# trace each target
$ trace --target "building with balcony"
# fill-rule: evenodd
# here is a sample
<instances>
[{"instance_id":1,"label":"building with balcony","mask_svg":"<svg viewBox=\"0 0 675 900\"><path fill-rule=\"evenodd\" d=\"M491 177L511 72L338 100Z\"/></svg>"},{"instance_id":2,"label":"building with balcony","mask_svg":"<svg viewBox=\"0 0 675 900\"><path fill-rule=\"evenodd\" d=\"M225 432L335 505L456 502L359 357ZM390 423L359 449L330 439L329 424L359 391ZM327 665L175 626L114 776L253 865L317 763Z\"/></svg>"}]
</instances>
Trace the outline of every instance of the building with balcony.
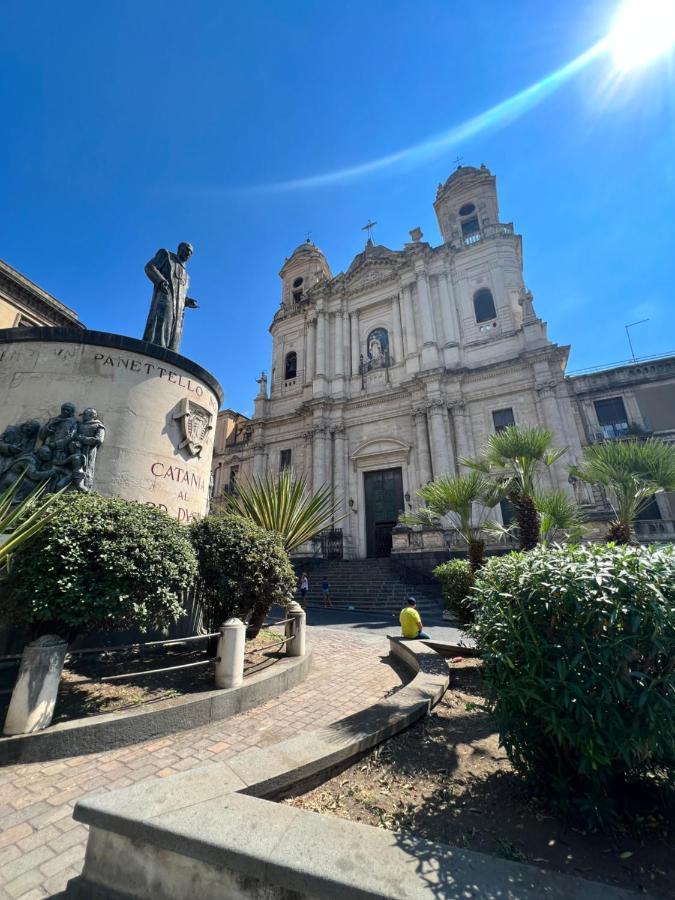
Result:
<instances>
[{"instance_id":1,"label":"building with balcony","mask_svg":"<svg viewBox=\"0 0 675 900\"><path fill-rule=\"evenodd\" d=\"M0 329L18 327L53 326L84 328L76 313L5 262L0 259Z\"/></svg>"}]
</instances>

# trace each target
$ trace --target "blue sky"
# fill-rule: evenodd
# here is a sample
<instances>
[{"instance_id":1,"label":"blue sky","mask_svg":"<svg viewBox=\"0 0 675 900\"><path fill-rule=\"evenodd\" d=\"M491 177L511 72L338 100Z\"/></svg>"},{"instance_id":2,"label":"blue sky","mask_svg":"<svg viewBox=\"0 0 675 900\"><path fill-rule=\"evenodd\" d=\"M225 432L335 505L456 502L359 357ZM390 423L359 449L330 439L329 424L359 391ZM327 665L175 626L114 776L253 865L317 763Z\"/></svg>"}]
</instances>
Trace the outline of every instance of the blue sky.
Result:
<instances>
[{"instance_id":1,"label":"blue sky","mask_svg":"<svg viewBox=\"0 0 675 900\"><path fill-rule=\"evenodd\" d=\"M513 221L524 240L525 277L553 341L572 344L570 370L619 361L629 356L623 324L649 317L632 332L638 356L674 351L675 273L675 86L672 55L616 81L609 57L599 57L520 117L383 170L323 187L278 191L267 186L357 165L423 142L505 100L583 53L608 31L618 4L609 0L473 0L472 4L456 0L230 3L223 0L95 3L4 0L0 78L3 130L0 140L0 256L76 310L89 327L141 337L151 293L142 268L158 247L193 242L192 291L202 308L188 312L182 351L215 373L225 388L227 405L251 413L256 377L268 364L271 342L267 329L280 300L279 268L309 229L336 273L346 268L365 242L361 227L369 216L377 220L376 241L398 249L418 224L433 245L440 241L432 206L437 183L451 173L458 153L467 165L485 163L498 177L502 221Z\"/></svg>"}]
</instances>

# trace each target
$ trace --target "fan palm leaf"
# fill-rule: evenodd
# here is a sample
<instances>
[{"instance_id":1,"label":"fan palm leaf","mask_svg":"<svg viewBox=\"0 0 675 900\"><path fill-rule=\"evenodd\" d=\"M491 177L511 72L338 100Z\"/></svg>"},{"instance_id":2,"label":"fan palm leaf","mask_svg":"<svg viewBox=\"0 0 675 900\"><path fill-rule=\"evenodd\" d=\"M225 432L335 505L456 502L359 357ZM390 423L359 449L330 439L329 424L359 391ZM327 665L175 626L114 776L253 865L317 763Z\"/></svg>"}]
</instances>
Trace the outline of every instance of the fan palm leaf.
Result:
<instances>
[{"instance_id":1,"label":"fan palm leaf","mask_svg":"<svg viewBox=\"0 0 675 900\"><path fill-rule=\"evenodd\" d=\"M577 504L565 490L554 490L538 492L534 498L535 506L540 518L540 541L546 543L577 540L581 537L583 529L583 517Z\"/></svg>"},{"instance_id":2,"label":"fan palm leaf","mask_svg":"<svg viewBox=\"0 0 675 900\"><path fill-rule=\"evenodd\" d=\"M623 544L630 541L634 521L648 505L654 494L665 491L675 491L675 447L655 438L645 440L606 441L586 447L581 465L572 470L574 475L591 484L605 488L615 517L610 526L608 538Z\"/></svg>"},{"instance_id":3,"label":"fan palm leaf","mask_svg":"<svg viewBox=\"0 0 675 900\"><path fill-rule=\"evenodd\" d=\"M502 495L498 486L478 470L467 474L453 475L444 475L420 489L417 493L427 505L416 511L400 516L398 520L407 525L429 525L438 527L442 518L446 518L451 526L463 539L467 544L472 568L476 569L482 564L484 548L483 532L487 529L489 510L496 505Z\"/></svg>"},{"instance_id":4,"label":"fan palm leaf","mask_svg":"<svg viewBox=\"0 0 675 900\"><path fill-rule=\"evenodd\" d=\"M491 476L514 506L517 528L521 549L531 549L538 544L540 536L540 518L534 500L538 485L538 478L543 469L552 465L566 452L566 448L551 448L553 434L541 427L521 427L512 425L502 429L489 437L479 459L462 459L461 463L474 471Z\"/></svg>"}]
</instances>

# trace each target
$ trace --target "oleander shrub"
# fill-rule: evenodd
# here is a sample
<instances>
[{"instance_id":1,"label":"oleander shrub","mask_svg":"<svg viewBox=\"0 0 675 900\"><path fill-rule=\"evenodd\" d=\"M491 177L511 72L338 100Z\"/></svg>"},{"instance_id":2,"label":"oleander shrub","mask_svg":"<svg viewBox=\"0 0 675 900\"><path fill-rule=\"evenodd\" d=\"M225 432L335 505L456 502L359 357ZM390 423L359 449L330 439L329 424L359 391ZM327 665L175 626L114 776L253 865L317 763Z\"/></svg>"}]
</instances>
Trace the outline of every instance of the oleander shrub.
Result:
<instances>
[{"instance_id":1,"label":"oleander shrub","mask_svg":"<svg viewBox=\"0 0 675 900\"><path fill-rule=\"evenodd\" d=\"M460 614L463 618L468 619L473 617L473 604L471 592L474 582L474 576L469 561L464 559L454 559L437 566L432 572L440 582L447 609Z\"/></svg>"},{"instance_id":2,"label":"oleander shrub","mask_svg":"<svg viewBox=\"0 0 675 900\"><path fill-rule=\"evenodd\" d=\"M235 616L246 620L256 606L263 604L266 611L274 603L285 604L292 598L295 588L295 575L281 536L235 514L218 513L197 521L191 527L191 534L199 565L199 576L202 583L202 601L207 628L212 633L228 618Z\"/></svg>"},{"instance_id":3,"label":"oleander shrub","mask_svg":"<svg viewBox=\"0 0 675 900\"><path fill-rule=\"evenodd\" d=\"M28 544L18 550L0 593L0 617L17 624L27 624L33 635L56 633L70 640L77 635L99 630L117 630L133 627L144 629L167 627L184 613L180 595L193 581L196 571L196 560L187 528L159 510L131 501L94 494L67 493L56 498L50 506L50 519Z\"/></svg>"},{"instance_id":4,"label":"oleander shrub","mask_svg":"<svg viewBox=\"0 0 675 900\"><path fill-rule=\"evenodd\" d=\"M561 548L543 548L490 560L475 579L476 615L472 630L482 654L489 709L498 725L501 742L516 770L526 776L557 810L582 813L586 820L597 824L609 821L618 811L625 783L646 776L675 776L675 548L592 545Z\"/></svg>"}]
</instances>

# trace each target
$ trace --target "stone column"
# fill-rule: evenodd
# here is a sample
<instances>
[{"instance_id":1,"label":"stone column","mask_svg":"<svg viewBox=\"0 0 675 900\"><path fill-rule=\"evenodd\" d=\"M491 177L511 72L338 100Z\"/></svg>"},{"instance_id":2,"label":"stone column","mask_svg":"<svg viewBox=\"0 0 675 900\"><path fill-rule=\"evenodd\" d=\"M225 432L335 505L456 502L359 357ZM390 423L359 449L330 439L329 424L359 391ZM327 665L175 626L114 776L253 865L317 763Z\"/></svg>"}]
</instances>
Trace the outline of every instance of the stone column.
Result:
<instances>
[{"instance_id":1,"label":"stone column","mask_svg":"<svg viewBox=\"0 0 675 900\"><path fill-rule=\"evenodd\" d=\"M18 674L7 713L3 733L7 735L27 734L44 729L51 724L68 644L56 635L47 635L36 640L24 648Z\"/></svg>"},{"instance_id":2,"label":"stone column","mask_svg":"<svg viewBox=\"0 0 675 900\"><path fill-rule=\"evenodd\" d=\"M221 634L218 640L217 659L215 670L215 687L223 689L230 689L242 684L243 678L246 626L239 618L230 618L222 625L220 630Z\"/></svg>"},{"instance_id":3,"label":"stone column","mask_svg":"<svg viewBox=\"0 0 675 900\"><path fill-rule=\"evenodd\" d=\"M414 315L412 305L411 284L405 284L401 286L400 297L400 302L402 314L403 326L403 333L405 348L405 357L408 358L416 355L418 351Z\"/></svg>"},{"instance_id":4,"label":"stone column","mask_svg":"<svg viewBox=\"0 0 675 900\"><path fill-rule=\"evenodd\" d=\"M555 383L541 384L536 387L543 414L545 426L552 432L552 447L568 446L566 434L560 412L559 403L555 390ZM562 489L573 495L573 491L568 479L567 461L564 456L549 467L554 486Z\"/></svg>"},{"instance_id":5,"label":"stone column","mask_svg":"<svg viewBox=\"0 0 675 900\"><path fill-rule=\"evenodd\" d=\"M351 376L359 374L360 353L359 332L359 323L358 312L350 313L351 339Z\"/></svg>"},{"instance_id":6,"label":"stone column","mask_svg":"<svg viewBox=\"0 0 675 900\"><path fill-rule=\"evenodd\" d=\"M417 275L417 287L422 339L423 343L422 354L423 364L428 367L438 366L438 351L435 342L435 336L428 279L428 275L425 270L418 270Z\"/></svg>"},{"instance_id":7,"label":"stone column","mask_svg":"<svg viewBox=\"0 0 675 900\"><path fill-rule=\"evenodd\" d=\"M265 445L259 439L254 445L253 472L254 476L260 477L264 474L265 468Z\"/></svg>"},{"instance_id":8,"label":"stone column","mask_svg":"<svg viewBox=\"0 0 675 900\"><path fill-rule=\"evenodd\" d=\"M419 487L421 487L432 479L431 464L427 420L427 414L425 408L418 408L413 410L413 414L415 429L417 465L419 476Z\"/></svg>"},{"instance_id":9,"label":"stone column","mask_svg":"<svg viewBox=\"0 0 675 900\"><path fill-rule=\"evenodd\" d=\"M327 478L327 430L326 426L317 426L314 431L314 448L313 471L313 484L315 492L325 485Z\"/></svg>"},{"instance_id":10,"label":"stone column","mask_svg":"<svg viewBox=\"0 0 675 900\"><path fill-rule=\"evenodd\" d=\"M459 331L459 324L456 307L450 292L446 275L442 273L438 275L439 299L441 307L441 311L444 334L444 344L453 343L458 343L460 338Z\"/></svg>"},{"instance_id":11,"label":"stone column","mask_svg":"<svg viewBox=\"0 0 675 900\"><path fill-rule=\"evenodd\" d=\"M305 384L311 384L314 378L315 370L316 336L316 319L306 321L306 348L305 375Z\"/></svg>"},{"instance_id":12,"label":"stone column","mask_svg":"<svg viewBox=\"0 0 675 900\"><path fill-rule=\"evenodd\" d=\"M334 374L341 384L344 377L344 346L343 323L343 314L342 310L338 310L333 314L334 322Z\"/></svg>"},{"instance_id":13,"label":"stone column","mask_svg":"<svg viewBox=\"0 0 675 900\"><path fill-rule=\"evenodd\" d=\"M465 403L462 401L453 408L455 427L456 449L458 461L458 469L462 471L459 461L462 458L472 458L476 455L468 410Z\"/></svg>"},{"instance_id":14,"label":"stone column","mask_svg":"<svg viewBox=\"0 0 675 900\"><path fill-rule=\"evenodd\" d=\"M446 474L452 474L454 470L452 463L453 456L448 428L446 423L447 409L443 400L432 401L430 412L430 421L433 473L434 479Z\"/></svg>"},{"instance_id":15,"label":"stone column","mask_svg":"<svg viewBox=\"0 0 675 900\"><path fill-rule=\"evenodd\" d=\"M323 310L319 310L317 314L316 327L315 375L325 377L327 373L326 330L326 318Z\"/></svg>"},{"instance_id":16,"label":"stone column","mask_svg":"<svg viewBox=\"0 0 675 900\"><path fill-rule=\"evenodd\" d=\"M334 470L333 474L334 482L334 496L341 504L339 511L340 515L348 512L346 478L346 431L344 425L337 425L334 430Z\"/></svg>"},{"instance_id":17,"label":"stone column","mask_svg":"<svg viewBox=\"0 0 675 900\"><path fill-rule=\"evenodd\" d=\"M401 326L400 303L399 297L397 296L392 299L392 327L393 349L394 364L402 364L404 360L403 355L403 348Z\"/></svg>"},{"instance_id":18,"label":"stone column","mask_svg":"<svg viewBox=\"0 0 675 900\"><path fill-rule=\"evenodd\" d=\"M313 432L310 430L304 433L305 447L305 461L304 474L309 485L313 485Z\"/></svg>"}]
</instances>

